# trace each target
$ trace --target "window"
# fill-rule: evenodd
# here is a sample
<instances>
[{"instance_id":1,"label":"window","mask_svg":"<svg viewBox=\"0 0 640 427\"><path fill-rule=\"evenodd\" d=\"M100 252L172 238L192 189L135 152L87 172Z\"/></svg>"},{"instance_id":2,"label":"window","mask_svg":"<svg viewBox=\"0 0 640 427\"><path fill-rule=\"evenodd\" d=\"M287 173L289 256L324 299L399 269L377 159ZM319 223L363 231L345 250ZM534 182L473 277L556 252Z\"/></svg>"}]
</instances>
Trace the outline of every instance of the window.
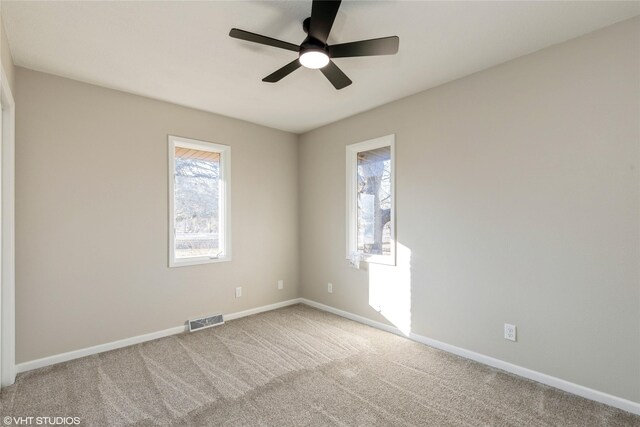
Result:
<instances>
[{"instance_id":1,"label":"window","mask_svg":"<svg viewBox=\"0 0 640 427\"><path fill-rule=\"evenodd\" d=\"M356 255L364 261L395 265L394 191L394 149L395 135L390 135L379 138L347 146L347 214L348 218L347 243L347 258L351 259Z\"/></svg>"},{"instance_id":2,"label":"window","mask_svg":"<svg viewBox=\"0 0 640 427\"><path fill-rule=\"evenodd\" d=\"M230 261L229 184L230 170L230 146L221 145L173 136L169 136L169 234L170 238L169 257L169 267L215 262Z\"/></svg>"}]
</instances>

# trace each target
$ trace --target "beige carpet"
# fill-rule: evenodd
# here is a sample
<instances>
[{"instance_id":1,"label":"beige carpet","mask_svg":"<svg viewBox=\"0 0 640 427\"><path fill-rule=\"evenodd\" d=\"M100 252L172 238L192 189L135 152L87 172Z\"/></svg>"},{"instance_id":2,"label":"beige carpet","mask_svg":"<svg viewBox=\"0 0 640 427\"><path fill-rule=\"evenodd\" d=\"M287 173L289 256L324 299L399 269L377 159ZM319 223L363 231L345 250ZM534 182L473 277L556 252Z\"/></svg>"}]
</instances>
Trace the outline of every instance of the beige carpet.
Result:
<instances>
[{"instance_id":1,"label":"beige carpet","mask_svg":"<svg viewBox=\"0 0 640 427\"><path fill-rule=\"evenodd\" d=\"M370 426L420 425L445 426L640 426L640 417L481 365L345 319L301 305L297 305L229 322L222 326L190 334L178 335L21 374L14 385L2 390L0 411L3 416L78 416L84 425L106 426L125 425L184 425L305 426L309 425Z\"/></svg>"}]
</instances>

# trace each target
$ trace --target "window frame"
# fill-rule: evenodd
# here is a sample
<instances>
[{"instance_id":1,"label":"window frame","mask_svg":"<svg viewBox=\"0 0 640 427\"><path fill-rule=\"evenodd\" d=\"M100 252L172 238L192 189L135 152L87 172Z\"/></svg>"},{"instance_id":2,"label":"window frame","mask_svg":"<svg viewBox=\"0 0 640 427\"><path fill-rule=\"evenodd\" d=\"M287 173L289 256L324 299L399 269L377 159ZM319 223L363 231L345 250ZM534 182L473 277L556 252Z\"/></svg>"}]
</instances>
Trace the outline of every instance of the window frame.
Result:
<instances>
[{"instance_id":1,"label":"window frame","mask_svg":"<svg viewBox=\"0 0 640 427\"><path fill-rule=\"evenodd\" d=\"M374 263L395 266L396 264L396 238L395 205L395 134L391 134L384 136L345 146L346 148L346 213L347 217L346 222L347 226L346 241L346 258L351 260L351 254L357 251L360 255L360 260L370 263ZM390 210L390 255L385 255L365 254L358 250L357 243L357 194L357 185L358 181L357 174L357 153L390 146L391 205Z\"/></svg>"},{"instance_id":2,"label":"window frame","mask_svg":"<svg viewBox=\"0 0 640 427\"><path fill-rule=\"evenodd\" d=\"M169 228L169 267L178 267L231 261L231 234L230 201L231 157L231 146L176 136L168 135L168 170ZM223 253L220 257L214 257L204 256L181 259L175 258L175 225L174 210L175 198L174 194L175 178L175 151L176 147L186 148L217 153L220 155L220 167L219 208L220 222L218 239Z\"/></svg>"}]
</instances>

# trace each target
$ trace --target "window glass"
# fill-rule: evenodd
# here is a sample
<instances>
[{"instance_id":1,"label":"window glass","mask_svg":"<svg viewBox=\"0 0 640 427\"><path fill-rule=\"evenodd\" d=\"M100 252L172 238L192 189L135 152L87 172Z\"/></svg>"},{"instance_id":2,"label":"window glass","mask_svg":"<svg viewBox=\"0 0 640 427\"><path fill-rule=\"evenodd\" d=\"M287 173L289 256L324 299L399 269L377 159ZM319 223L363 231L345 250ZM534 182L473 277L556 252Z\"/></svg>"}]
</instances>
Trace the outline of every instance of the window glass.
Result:
<instances>
[{"instance_id":1,"label":"window glass","mask_svg":"<svg viewBox=\"0 0 640 427\"><path fill-rule=\"evenodd\" d=\"M357 153L357 249L364 254L389 255L390 251L391 191L391 148L388 146Z\"/></svg>"},{"instance_id":2,"label":"window glass","mask_svg":"<svg viewBox=\"0 0 640 427\"><path fill-rule=\"evenodd\" d=\"M174 210L175 259L209 256L220 256L220 190L220 153L192 149L176 146L175 151Z\"/></svg>"}]
</instances>

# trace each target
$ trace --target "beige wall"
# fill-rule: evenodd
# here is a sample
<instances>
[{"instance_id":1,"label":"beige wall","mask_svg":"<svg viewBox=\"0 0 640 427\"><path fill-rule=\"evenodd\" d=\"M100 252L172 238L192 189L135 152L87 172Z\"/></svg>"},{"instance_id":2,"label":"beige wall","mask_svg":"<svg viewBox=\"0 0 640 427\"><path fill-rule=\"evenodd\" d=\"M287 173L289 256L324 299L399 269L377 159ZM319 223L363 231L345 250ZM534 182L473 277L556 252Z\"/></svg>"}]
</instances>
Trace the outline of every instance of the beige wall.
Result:
<instances>
[{"instance_id":1,"label":"beige wall","mask_svg":"<svg viewBox=\"0 0 640 427\"><path fill-rule=\"evenodd\" d=\"M230 313L298 297L297 135L17 67L16 234L17 363L178 326L194 316L219 312ZM233 262L168 269L167 133L230 145L232 149L232 175L231 186ZM234 298L234 287L243 286L243 298ZM284 279L285 290L277 291L277 279Z\"/></svg>"},{"instance_id":2,"label":"beige wall","mask_svg":"<svg viewBox=\"0 0 640 427\"><path fill-rule=\"evenodd\" d=\"M640 20L636 18L301 135L299 165L301 184L301 296L379 321L401 323L410 306L411 330L420 334L640 403L640 126ZM395 270L373 265L363 270L350 269L345 258L345 145L392 133L396 134L397 236L401 263ZM504 322L517 324L519 336L517 344L502 339ZM384 315L378 314L369 303L382 303ZM334 294L327 294L327 282L333 282Z\"/></svg>"},{"instance_id":3,"label":"beige wall","mask_svg":"<svg viewBox=\"0 0 640 427\"><path fill-rule=\"evenodd\" d=\"M11 52L9 46L1 14L0 15L0 61L4 70L7 75L7 79L12 93L15 93L14 65Z\"/></svg>"}]
</instances>

